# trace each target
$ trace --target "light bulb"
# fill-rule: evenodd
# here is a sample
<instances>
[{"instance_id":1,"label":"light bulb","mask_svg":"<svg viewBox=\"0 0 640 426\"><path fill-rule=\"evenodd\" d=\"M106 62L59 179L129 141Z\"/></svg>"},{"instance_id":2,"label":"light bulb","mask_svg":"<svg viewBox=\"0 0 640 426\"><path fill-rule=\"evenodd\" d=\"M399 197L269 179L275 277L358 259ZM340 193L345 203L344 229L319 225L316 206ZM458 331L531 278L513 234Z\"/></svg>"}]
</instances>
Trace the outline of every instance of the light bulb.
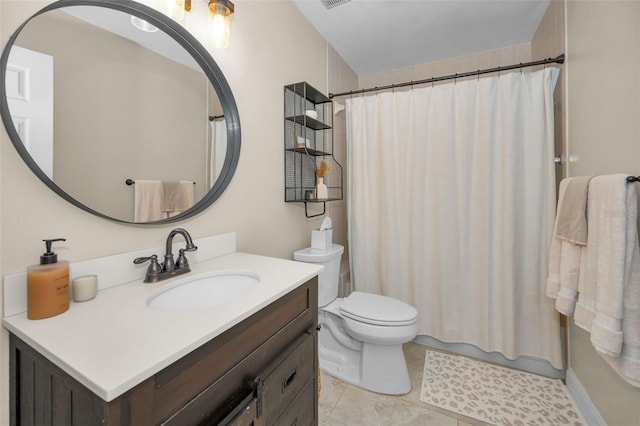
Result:
<instances>
[{"instance_id":1,"label":"light bulb","mask_svg":"<svg viewBox=\"0 0 640 426\"><path fill-rule=\"evenodd\" d=\"M157 10L177 21L182 21L185 16L185 0L157 0L156 7Z\"/></svg>"},{"instance_id":2,"label":"light bulb","mask_svg":"<svg viewBox=\"0 0 640 426\"><path fill-rule=\"evenodd\" d=\"M233 5L231 2L216 0L210 0L209 5L208 32L214 47L225 48L229 46L230 36L231 14L233 11Z\"/></svg>"}]
</instances>

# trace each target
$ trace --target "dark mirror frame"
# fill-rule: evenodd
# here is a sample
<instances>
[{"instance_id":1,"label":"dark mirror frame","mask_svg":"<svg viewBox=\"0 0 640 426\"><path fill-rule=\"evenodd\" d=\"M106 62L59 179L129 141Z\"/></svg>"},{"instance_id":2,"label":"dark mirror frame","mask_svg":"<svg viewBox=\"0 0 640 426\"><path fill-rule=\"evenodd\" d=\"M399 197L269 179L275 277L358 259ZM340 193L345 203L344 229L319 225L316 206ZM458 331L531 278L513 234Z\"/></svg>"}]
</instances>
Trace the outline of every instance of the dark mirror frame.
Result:
<instances>
[{"instance_id":1,"label":"dark mirror frame","mask_svg":"<svg viewBox=\"0 0 640 426\"><path fill-rule=\"evenodd\" d=\"M140 17L171 37L187 51L200 66L214 88L222 106L227 128L227 146L225 159L222 170L215 183L203 198L186 211L173 217L157 221L140 223L121 220L103 214L78 201L53 182L40 168L31 156L21 141L10 114L6 96L0 96L0 113L9 137L19 154L35 175L54 192L73 205L97 216L116 222L139 225L150 225L165 224L180 221L201 213L220 197L231 181L239 160L241 141L241 130L238 110L231 90L221 70L206 49L185 29L170 18L147 6L130 0L60 0L43 8L24 22L12 35L6 45L0 58L0 76L3 92L6 93L6 71L9 53L22 29L34 18L48 11L71 6L92 6L109 8Z\"/></svg>"}]
</instances>

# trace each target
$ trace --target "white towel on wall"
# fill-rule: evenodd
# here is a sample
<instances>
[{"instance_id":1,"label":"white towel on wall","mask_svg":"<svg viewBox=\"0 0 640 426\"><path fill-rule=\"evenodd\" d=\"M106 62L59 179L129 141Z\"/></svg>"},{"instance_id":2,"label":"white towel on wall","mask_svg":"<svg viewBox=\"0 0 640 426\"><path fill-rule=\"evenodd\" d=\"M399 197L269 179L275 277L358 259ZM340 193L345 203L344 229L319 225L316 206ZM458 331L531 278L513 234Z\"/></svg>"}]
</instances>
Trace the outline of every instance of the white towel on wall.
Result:
<instances>
[{"instance_id":1,"label":"white towel on wall","mask_svg":"<svg viewBox=\"0 0 640 426\"><path fill-rule=\"evenodd\" d=\"M620 376L633 386L640 387L640 247L638 239L638 185L627 183L627 174L597 176L588 182L587 213L587 245L583 246L570 243L580 240L572 237L563 239L554 232L549 261L549 273L546 285L546 295L556 299L556 309L567 316L573 313L575 324L591 333L591 342L602 357ZM565 178L560 185L558 211L565 206L565 195L571 181ZM575 205L578 213L582 210L581 206ZM575 201L584 197L572 197ZM578 186L578 191L585 189Z\"/></svg>"},{"instance_id":2,"label":"white towel on wall","mask_svg":"<svg viewBox=\"0 0 640 426\"><path fill-rule=\"evenodd\" d=\"M637 242L637 230L636 219L627 220L628 216L638 207L635 186L626 184L626 175L619 174L595 177L590 186L589 196L594 202L594 212L589 218L590 222L598 222L599 241L596 274L595 316L591 329L591 341L598 351L604 355L617 356L621 353L623 336L622 329L624 287L630 275L633 257L633 247Z\"/></svg>"},{"instance_id":3,"label":"white towel on wall","mask_svg":"<svg viewBox=\"0 0 640 426\"><path fill-rule=\"evenodd\" d=\"M586 197L577 197L572 191L585 191L590 178L579 177L581 178L566 178L561 181L559 189L558 213L554 229L554 233L549 258L549 272L546 287L546 295L556 299L555 307L557 311L568 316L573 315L578 297L578 291L581 260L586 247L577 243L578 238L567 238L559 234L558 230L559 226L565 228L563 221L576 222L575 217L584 216L586 209Z\"/></svg>"},{"instance_id":4,"label":"white towel on wall","mask_svg":"<svg viewBox=\"0 0 640 426\"><path fill-rule=\"evenodd\" d=\"M147 222L160 220L166 217L161 210L163 195L163 186L161 181L157 180L136 180L134 187L134 222Z\"/></svg>"},{"instance_id":5,"label":"white towel on wall","mask_svg":"<svg viewBox=\"0 0 640 426\"><path fill-rule=\"evenodd\" d=\"M560 287L556 298L556 302L555 306L557 311L567 316L573 316L578 297L579 276L582 256L585 249L584 247L566 241L562 241L561 246L560 281Z\"/></svg>"},{"instance_id":6,"label":"white towel on wall","mask_svg":"<svg viewBox=\"0 0 640 426\"><path fill-rule=\"evenodd\" d=\"M579 288L579 300L575 318L576 324L591 332L591 342L602 357L630 384L640 387L640 248L638 242L638 201L636 185L625 182L627 175L619 174L593 178L589 190L589 221L587 250Z\"/></svg>"}]
</instances>

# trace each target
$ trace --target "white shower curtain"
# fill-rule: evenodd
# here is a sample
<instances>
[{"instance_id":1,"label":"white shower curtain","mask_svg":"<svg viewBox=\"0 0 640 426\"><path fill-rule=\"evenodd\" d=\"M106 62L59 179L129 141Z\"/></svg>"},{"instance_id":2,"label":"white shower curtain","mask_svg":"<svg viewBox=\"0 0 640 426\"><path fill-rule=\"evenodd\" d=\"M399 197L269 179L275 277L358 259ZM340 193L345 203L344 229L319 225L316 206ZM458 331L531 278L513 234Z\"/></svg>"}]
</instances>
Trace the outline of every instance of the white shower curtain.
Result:
<instances>
[{"instance_id":1,"label":"white shower curtain","mask_svg":"<svg viewBox=\"0 0 640 426\"><path fill-rule=\"evenodd\" d=\"M512 359L525 355L546 359L556 368L562 368L559 323L553 304L544 295L547 261L555 214L555 177L553 157L553 87L559 70L550 68L535 73L516 73L399 92L352 98L347 101L348 211L351 272L355 289L395 297L418 308L419 334L432 336L442 341L470 343L488 352L497 351Z\"/></svg>"}]
</instances>

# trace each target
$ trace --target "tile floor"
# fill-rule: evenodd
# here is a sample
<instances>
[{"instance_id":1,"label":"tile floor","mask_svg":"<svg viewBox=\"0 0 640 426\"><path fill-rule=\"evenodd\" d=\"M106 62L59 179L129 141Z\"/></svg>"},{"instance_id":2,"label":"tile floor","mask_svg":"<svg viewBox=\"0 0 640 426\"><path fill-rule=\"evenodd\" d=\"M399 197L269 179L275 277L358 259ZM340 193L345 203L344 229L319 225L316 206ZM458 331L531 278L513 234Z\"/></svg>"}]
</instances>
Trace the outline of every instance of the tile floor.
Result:
<instances>
[{"instance_id":1,"label":"tile floor","mask_svg":"<svg viewBox=\"0 0 640 426\"><path fill-rule=\"evenodd\" d=\"M391 396L374 393L340 381L325 373L321 373L321 392L319 400L319 426L326 426L410 426L484 426L488 424L458 414L425 404L420 399L420 394L426 346L410 342L403 346L412 383L412 391L408 394L400 396Z\"/></svg>"}]
</instances>

